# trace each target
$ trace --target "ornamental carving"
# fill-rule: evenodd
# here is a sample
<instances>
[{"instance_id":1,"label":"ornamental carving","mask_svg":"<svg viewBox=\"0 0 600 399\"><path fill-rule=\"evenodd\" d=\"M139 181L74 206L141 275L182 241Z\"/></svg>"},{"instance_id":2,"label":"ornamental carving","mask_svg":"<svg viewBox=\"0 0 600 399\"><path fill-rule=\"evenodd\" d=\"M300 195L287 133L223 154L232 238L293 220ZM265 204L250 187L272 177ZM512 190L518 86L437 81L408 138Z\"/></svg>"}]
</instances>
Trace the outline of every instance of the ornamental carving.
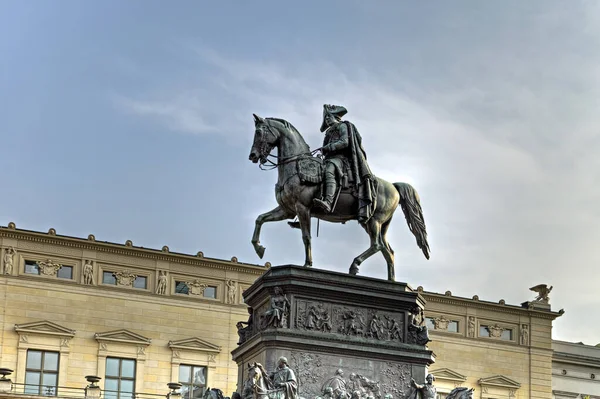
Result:
<instances>
[{"instance_id":1,"label":"ornamental carving","mask_svg":"<svg viewBox=\"0 0 600 399\"><path fill-rule=\"evenodd\" d=\"M340 361L338 357L305 352L292 351L290 355L290 366L296 374L299 389L298 396L306 398L339 399L365 399L404 398L409 391L412 374L410 365L405 363L383 362L370 363L366 368L353 367L349 370L340 367ZM371 378L373 374L378 375L377 379Z\"/></svg>"},{"instance_id":2,"label":"ornamental carving","mask_svg":"<svg viewBox=\"0 0 600 399\"><path fill-rule=\"evenodd\" d=\"M274 295L272 295L267 310L261 314L261 328L264 329L271 327L276 328L289 328L290 301L286 295L285 295L280 287L274 287Z\"/></svg>"},{"instance_id":3,"label":"ornamental carving","mask_svg":"<svg viewBox=\"0 0 600 399\"><path fill-rule=\"evenodd\" d=\"M473 338L475 337L476 324L474 316L469 316L468 323L468 337Z\"/></svg>"},{"instance_id":4,"label":"ornamental carving","mask_svg":"<svg viewBox=\"0 0 600 399\"><path fill-rule=\"evenodd\" d=\"M227 303L231 304L235 304L236 303L235 299L236 297L237 287L236 282L232 280L228 280L226 283L227 289Z\"/></svg>"},{"instance_id":5,"label":"ornamental carving","mask_svg":"<svg viewBox=\"0 0 600 399\"><path fill-rule=\"evenodd\" d=\"M201 296L204 294L204 290L209 286L206 284L201 282L199 279L194 279L196 280L190 281L185 283L188 288L188 294L191 295Z\"/></svg>"},{"instance_id":6,"label":"ornamental carving","mask_svg":"<svg viewBox=\"0 0 600 399\"><path fill-rule=\"evenodd\" d=\"M529 341L529 333L528 326L527 324L523 324L521 327L520 336L520 344L523 345L528 345Z\"/></svg>"},{"instance_id":7,"label":"ornamental carving","mask_svg":"<svg viewBox=\"0 0 600 399\"><path fill-rule=\"evenodd\" d=\"M449 324L451 320L447 319L445 316L441 315L442 316L437 317L432 320L435 328L437 330L447 331L448 329Z\"/></svg>"},{"instance_id":8,"label":"ornamental carving","mask_svg":"<svg viewBox=\"0 0 600 399\"><path fill-rule=\"evenodd\" d=\"M10 247L5 249L4 258L4 274L11 275L13 272L13 268L14 256L16 252L14 248Z\"/></svg>"},{"instance_id":9,"label":"ornamental carving","mask_svg":"<svg viewBox=\"0 0 600 399\"><path fill-rule=\"evenodd\" d=\"M38 262L36 262L41 274L43 275L56 277L58 270L62 268L62 265L54 262L52 260L48 259L49 260Z\"/></svg>"},{"instance_id":10,"label":"ornamental carving","mask_svg":"<svg viewBox=\"0 0 600 399\"><path fill-rule=\"evenodd\" d=\"M318 303L310 301L299 300L297 307L297 314L296 327L301 329L324 332L331 332L332 328L331 313L331 304Z\"/></svg>"},{"instance_id":11,"label":"ornamental carving","mask_svg":"<svg viewBox=\"0 0 600 399\"><path fill-rule=\"evenodd\" d=\"M83 280L83 284L88 285L92 285L94 284L94 280L93 265L91 260L86 260L82 270Z\"/></svg>"},{"instance_id":12,"label":"ornamental carving","mask_svg":"<svg viewBox=\"0 0 600 399\"><path fill-rule=\"evenodd\" d=\"M156 294L160 295L164 295L166 294L167 282L167 272L165 271L159 271L158 281L156 290Z\"/></svg>"},{"instance_id":13,"label":"ornamental carving","mask_svg":"<svg viewBox=\"0 0 600 399\"><path fill-rule=\"evenodd\" d=\"M113 273L116 279L116 282L118 286L127 286L132 287L134 281L137 277L137 275L133 273L128 270L123 270L125 271L121 271Z\"/></svg>"},{"instance_id":14,"label":"ornamental carving","mask_svg":"<svg viewBox=\"0 0 600 399\"><path fill-rule=\"evenodd\" d=\"M506 329L500 326L496 322L496 324L492 326L488 326L487 328L489 332L489 336L492 338L499 338L502 336L502 332Z\"/></svg>"}]
</instances>

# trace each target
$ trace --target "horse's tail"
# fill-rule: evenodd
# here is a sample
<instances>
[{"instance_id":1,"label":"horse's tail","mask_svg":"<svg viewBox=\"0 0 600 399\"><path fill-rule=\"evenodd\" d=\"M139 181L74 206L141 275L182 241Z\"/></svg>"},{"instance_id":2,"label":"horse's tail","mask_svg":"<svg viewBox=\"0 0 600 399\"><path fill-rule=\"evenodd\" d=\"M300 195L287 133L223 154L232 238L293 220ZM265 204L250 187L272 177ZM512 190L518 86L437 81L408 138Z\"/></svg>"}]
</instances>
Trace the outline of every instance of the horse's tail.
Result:
<instances>
[{"instance_id":1,"label":"horse's tail","mask_svg":"<svg viewBox=\"0 0 600 399\"><path fill-rule=\"evenodd\" d=\"M393 185L395 186L400 196L400 204L406 219L409 228L415 237L417 244L428 260L430 257L430 249L428 244L426 227L418 193L409 183L394 183Z\"/></svg>"}]
</instances>

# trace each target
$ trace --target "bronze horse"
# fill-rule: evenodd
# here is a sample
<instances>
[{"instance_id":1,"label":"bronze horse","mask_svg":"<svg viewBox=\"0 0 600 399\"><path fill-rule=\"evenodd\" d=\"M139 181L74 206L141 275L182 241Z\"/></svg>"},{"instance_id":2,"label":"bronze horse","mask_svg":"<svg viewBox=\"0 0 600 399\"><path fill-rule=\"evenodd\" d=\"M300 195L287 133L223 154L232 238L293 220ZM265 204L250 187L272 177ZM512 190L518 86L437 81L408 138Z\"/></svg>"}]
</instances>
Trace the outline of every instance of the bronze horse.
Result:
<instances>
[{"instance_id":1,"label":"bronze horse","mask_svg":"<svg viewBox=\"0 0 600 399\"><path fill-rule=\"evenodd\" d=\"M276 200L279 205L272 210L257 217L253 236L251 241L259 258L263 257L265 249L260 243L260 233L262 224L298 217L299 224L305 249L305 266L312 267L311 236L311 217L335 223L344 223L351 220L357 220L358 199L346 190L341 191L332 213L325 213L319 209L313 207L313 199L319 197L321 190L320 175L315 178L315 169L319 174L323 164L321 158L313 156L308 145L295 127L285 120L276 118L263 118L254 114L255 128L254 139L249 158L254 163L266 164L273 148L277 147L276 164L278 171L278 182L276 186ZM430 252L425 224L418 194L412 186L406 183L391 183L376 177L377 188L376 206L371 218L360 224L370 236L370 247L354 259L349 270L350 275L356 275L360 264L380 250L386 260L388 271L388 280L395 281L394 260L394 253L387 240L386 235L395 211L400 204L403 211L409 228L416 238L417 244L428 260Z\"/></svg>"}]
</instances>

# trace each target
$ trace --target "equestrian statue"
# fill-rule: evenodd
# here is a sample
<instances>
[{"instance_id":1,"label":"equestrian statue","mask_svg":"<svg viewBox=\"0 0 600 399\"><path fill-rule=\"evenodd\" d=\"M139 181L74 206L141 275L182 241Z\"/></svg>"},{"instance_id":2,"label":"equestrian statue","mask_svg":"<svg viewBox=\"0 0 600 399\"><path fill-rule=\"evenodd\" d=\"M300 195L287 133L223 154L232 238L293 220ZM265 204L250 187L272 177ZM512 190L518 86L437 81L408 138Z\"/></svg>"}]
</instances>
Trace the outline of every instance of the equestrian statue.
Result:
<instances>
[{"instance_id":1,"label":"equestrian statue","mask_svg":"<svg viewBox=\"0 0 600 399\"><path fill-rule=\"evenodd\" d=\"M277 207L257 217L253 236L251 241L258 256L263 257L265 249L260 243L260 233L263 223L298 218L297 222L288 222L292 228L300 228L305 249L305 266L312 267L311 236L311 217L334 223L343 223L356 219L370 236L370 247L354 259L349 270L350 275L357 275L361 262L380 251L387 262L388 280L395 281L394 253L386 237L387 232L394 214L400 204L409 228L415 237L417 244L428 260L430 252L422 209L417 191L409 183L390 183L372 174L359 132L354 124L341 118L348 112L343 106L325 104L323 108L323 120L320 131L326 133L322 148L312 151L296 128L285 120L271 117L263 118L254 114L255 133L249 159L260 166L270 164L278 170L278 181L275 187ZM277 148L277 155L270 155L273 148ZM315 155L319 150L322 155Z\"/></svg>"}]
</instances>

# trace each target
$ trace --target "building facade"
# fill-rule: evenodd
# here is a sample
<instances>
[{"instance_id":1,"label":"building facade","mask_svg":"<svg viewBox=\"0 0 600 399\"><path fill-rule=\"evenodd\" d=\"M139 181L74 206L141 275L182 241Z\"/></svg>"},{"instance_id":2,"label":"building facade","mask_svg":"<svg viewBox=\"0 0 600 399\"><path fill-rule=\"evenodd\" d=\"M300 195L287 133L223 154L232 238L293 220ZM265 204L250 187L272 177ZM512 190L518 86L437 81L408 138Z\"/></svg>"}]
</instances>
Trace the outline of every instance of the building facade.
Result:
<instances>
[{"instance_id":1,"label":"building facade","mask_svg":"<svg viewBox=\"0 0 600 399\"><path fill-rule=\"evenodd\" d=\"M444 294L422 292L426 300L425 316L432 341L429 345L436 355L436 362L429 370L436 378L437 391L441 399L456 386L465 386L475 389L474 396L482 399L545 398L552 398L552 321L564 312L552 312L549 304L537 302L525 302L519 306L507 305L503 299L496 303L479 300L477 296L469 299L453 296L449 290Z\"/></svg>"},{"instance_id":2,"label":"building facade","mask_svg":"<svg viewBox=\"0 0 600 399\"><path fill-rule=\"evenodd\" d=\"M86 376L98 376L104 398L119 399L124 396L165 395L169 390L167 383L181 383L183 396L198 397L208 387L221 389L227 397L237 389L237 367L230 356L238 341L236 323L249 318L241 293L271 266L241 264L234 257L229 261L205 258L201 252L194 256L171 253L167 247L157 250L135 247L129 240L124 245L97 241L92 234L87 239L60 236L52 229L47 233L20 230L12 223L0 229L0 305L0 367L13 370L9 376L14 384L10 394L73 396L68 390L81 390L87 385ZM426 300L425 316L432 341L429 345L436 355L436 362L430 369L440 399L457 386L475 388L474 397L485 399L513 399L552 398L552 321L562 313L551 311L549 305L527 302L519 306L481 301L476 297L469 299L423 291L420 286L418 290ZM4 397L0 378L0 399Z\"/></svg>"},{"instance_id":3,"label":"building facade","mask_svg":"<svg viewBox=\"0 0 600 399\"><path fill-rule=\"evenodd\" d=\"M553 397L556 399L600 399L600 344L596 346L585 345L582 343L575 343L560 341L553 341L553 377L552 381Z\"/></svg>"},{"instance_id":4,"label":"building facade","mask_svg":"<svg viewBox=\"0 0 600 399\"><path fill-rule=\"evenodd\" d=\"M167 383L176 382L183 384L182 392L196 396L207 387L219 387L228 397L236 388L236 365L229 354L238 343L236 323L249 317L241 293L269 267L237 263L235 257L230 261L203 258L202 252L194 256L170 253L166 246L159 251L136 247L129 241L122 245L96 241L92 234L86 239L58 236L53 228L47 233L18 230L12 223L6 228L0 228L0 246L2 250L0 288L0 368L12 369L11 379L15 385L15 393L65 395L69 388L81 388L87 385L85 376L92 375L102 378L98 384L109 398L129 392L164 395L168 390Z\"/></svg>"}]
</instances>

